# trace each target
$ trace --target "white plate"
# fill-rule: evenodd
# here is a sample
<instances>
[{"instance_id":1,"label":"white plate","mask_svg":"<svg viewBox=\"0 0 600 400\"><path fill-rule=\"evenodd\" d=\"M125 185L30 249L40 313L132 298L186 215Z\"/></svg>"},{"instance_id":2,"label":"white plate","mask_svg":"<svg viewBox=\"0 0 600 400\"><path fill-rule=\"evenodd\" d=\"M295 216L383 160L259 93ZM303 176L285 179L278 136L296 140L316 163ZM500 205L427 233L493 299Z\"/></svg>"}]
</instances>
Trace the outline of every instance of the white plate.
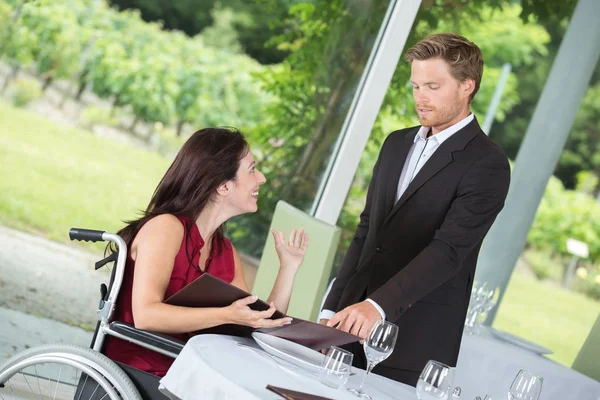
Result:
<instances>
[{"instance_id":1,"label":"white plate","mask_svg":"<svg viewBox=\"0 0 600 400\"><path fill-rule=\"evenodd\" d=\"M253 332L252 336L260 347L264 349L267 353L291 363L310 372L318 374L321 363L325 356L319 352L293 342L277 337L259 332Z\"/></svg>"},{"instance_id":2,"label":"white plate","mask_svg":"<svg viewBox=\"0 0 600 400\"><path fill-rule=\"evenodd\" d=\"M543 355L548 354L552 354L553 351L537 344L520 337L514 335L510 333L492 328L491 330L492 334L501 339L531 351L535 353Z\"/></svg>"}]
</instances>

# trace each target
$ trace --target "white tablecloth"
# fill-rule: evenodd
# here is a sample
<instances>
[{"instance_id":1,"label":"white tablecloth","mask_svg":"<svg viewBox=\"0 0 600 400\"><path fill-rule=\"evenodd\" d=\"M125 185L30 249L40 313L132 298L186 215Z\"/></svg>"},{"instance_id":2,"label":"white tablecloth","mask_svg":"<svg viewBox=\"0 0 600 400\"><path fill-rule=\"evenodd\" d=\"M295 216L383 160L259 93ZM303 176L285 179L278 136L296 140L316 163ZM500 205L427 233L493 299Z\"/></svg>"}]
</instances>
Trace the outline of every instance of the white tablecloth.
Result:
<instances>
[{"instance_id":1,"label":"white tablecloth","mask_svg":"<svg viewBox=\"0 0 600 400\"><path fill-rule=\"evenodd\" d=\"M266 385L271 385L322 396L334 399L342 399L354 400L358 399L344 388L332 389L320 383L317 378L279 364L272 359L267 353L238 345L237 342L253 345L252 339L218 335L200 335L192 338L186 345L164 378L160 382L170 393L183 400L210 399L228 400L255 399L282 399L280 396L266 389ZM369 375L365 390L376 399L388 400L388 399L411 400L416 399L414 388L377 375ZM357 374L350 377L347 387L359 387L365 371L352 368Z\"/></svg>"},{"instance_id":2,"label":"white tablecloth","mask_svg":"<svg viewBox=\"0 0 600 400\"><path fill-rule=\"evenodd\" d=\"M256 347L252 339L215 335L200 335L190 340L161 382L164 388L180 399L281 399L278 395L266 389L267 384L337 399L357 399L343 388L336 390L324 386L316 378L275 362L267 353L238 345L244 343ZM544 380L541 400L600 400L600 383L544 357L509 343L484 332L482 335L463 337L459 359L455 373L454 386L460 386L462 390L461 400L473 400L475 396L492 395L494 400L505 400L511 383L518 371L523 368L542 376ZM414 388L376 375L370 375L365 389L376 399L417 400ZM352 368L358 374L351 376L347 386L358 387L364 375L364 371Z\"/></svg>"},{"instance_id":3,"label":"white tablecloth","mask_svg":"<svg viewBox=\"0 0 600 400\"><path fill-rule=\"evenodd\" d=\"M543 386L540 400L600 400L600 383L580 373L555 362L543 356L524 349L494 336L487 330L483 330L480 335L464 335L455 373L454 385L461 387L462 391L461 399L472 400L476 396L483 398L485 394L492 395L493 400L499 399L503 400L507 399L507 393L513 380L520 369L524 369L543 377Z\"/></svg>"}]
</instances>

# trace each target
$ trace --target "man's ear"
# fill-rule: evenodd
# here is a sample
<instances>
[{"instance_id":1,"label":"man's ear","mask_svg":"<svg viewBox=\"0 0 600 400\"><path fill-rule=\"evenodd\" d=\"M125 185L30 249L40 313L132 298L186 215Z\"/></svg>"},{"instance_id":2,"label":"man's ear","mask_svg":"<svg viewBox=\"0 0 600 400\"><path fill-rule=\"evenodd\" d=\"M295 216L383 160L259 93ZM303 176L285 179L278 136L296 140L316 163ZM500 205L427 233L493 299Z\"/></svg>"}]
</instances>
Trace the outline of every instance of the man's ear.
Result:
<instances>
[{"instance_id":1,"label":"man's ear","mask_svg":"<svg viewBox=\"0 0 600 400\"><path fill-rule=\"evenodd\" d=\"M465 81L461 82L461 89L463 93L463 97L470 97L470 95L474 92L475 88L475 81L471 79L466 79Z\"/></svg>"}]
</instances>

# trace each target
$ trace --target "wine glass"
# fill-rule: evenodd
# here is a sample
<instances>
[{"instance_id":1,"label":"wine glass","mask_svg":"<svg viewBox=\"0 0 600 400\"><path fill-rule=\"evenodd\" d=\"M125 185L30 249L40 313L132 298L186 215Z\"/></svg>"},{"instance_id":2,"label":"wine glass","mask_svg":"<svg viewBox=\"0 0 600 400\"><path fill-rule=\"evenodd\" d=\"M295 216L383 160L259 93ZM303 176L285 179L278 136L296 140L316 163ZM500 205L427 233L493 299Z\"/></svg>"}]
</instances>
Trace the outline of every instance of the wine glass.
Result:
<instances>
[{"instance_id":1,"label":"wine glass","mask_svg":"<svg viewBox=\"0 0 600 400\"><path fill-rule=\"evenodd\" d=\"M520 370L513 381L509 390L508 395L509 400L538 400L542 389L543 378L532 374L531 372L524 370Z\"/></svg>"},{"instance_id":2,"label":"wine glass","mask_svg":"<svg viewBox=\"0 0 600 400\"><path fill-rule=\"evenodd\" d=\"M363 389L369 374L376 365L389 357L394 349L398 332L398 327L387 321L378 321L373 327L367 338L363 341L363 346L367 360L367 367L364 379L358 389L347 389L352 393L357 396L364 399L372 399Z\"/></svg>"},{"instance_id":3,"label":"wine glass","mask_svg":"<svg viewBox=\"0 0 600 400\"><path fill-rule=\"evenodd\" d=\"M428 361L420 376L416 386L416 393L419 400L447 400L450 393L453 376L453 369L447 365L437 361L432 360Z\"/></svg>"},{"instance_id":4,"label":"wine glass","mask_svg":"<svg viewBox=\"0 0 600 400\"><path fill-rule=\"evenodd\" d=\"M337 389L345 384L349 378L353 357L352 353L343 349L333 346L331 346L328 351L321 364L319 376L320 381L327 386Z\"/></svg>"}]
</instances>

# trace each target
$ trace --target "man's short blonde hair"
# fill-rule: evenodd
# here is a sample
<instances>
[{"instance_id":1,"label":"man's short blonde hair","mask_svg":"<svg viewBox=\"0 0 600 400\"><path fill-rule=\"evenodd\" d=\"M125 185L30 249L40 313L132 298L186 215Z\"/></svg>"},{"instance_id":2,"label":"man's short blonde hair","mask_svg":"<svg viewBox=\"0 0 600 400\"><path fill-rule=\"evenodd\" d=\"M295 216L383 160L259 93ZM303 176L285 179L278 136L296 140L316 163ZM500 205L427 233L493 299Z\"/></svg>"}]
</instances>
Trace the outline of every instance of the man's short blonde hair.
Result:
<instances>
[{"instance_id":1,"label":"man's short blonde hair","mask_svg":"<svg viewBox=\"0 0 600 400\"><path fill-rule=\"evenodd\" d=\"M433 58L440 58L446 61L450 68L450 72L453 77L461 83L470 78L475 82L475 87L469 99L472 100L479 89L482 77L484 64L481 51L477 45L463 37L459 35L451 33L430 34L407 51L405 58L410 64L415 60L425 60Z\"/></svg>"}]
</instances>

